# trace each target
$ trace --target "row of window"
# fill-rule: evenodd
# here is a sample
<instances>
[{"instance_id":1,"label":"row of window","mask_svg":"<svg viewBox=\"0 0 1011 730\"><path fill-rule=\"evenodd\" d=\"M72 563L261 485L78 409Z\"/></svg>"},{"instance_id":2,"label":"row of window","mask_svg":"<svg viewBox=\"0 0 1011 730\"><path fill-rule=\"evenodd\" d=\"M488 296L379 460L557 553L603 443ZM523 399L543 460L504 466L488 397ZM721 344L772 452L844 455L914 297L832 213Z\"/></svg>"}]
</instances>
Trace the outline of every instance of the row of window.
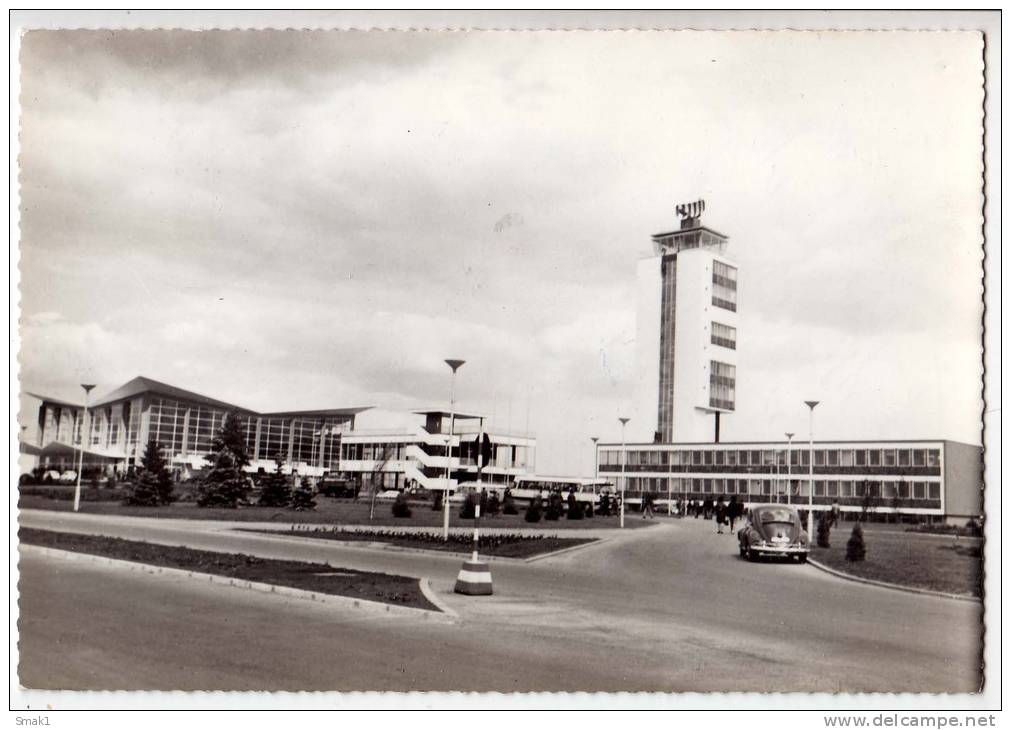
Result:
<instances>
[{"instance_id":1,"label":"row of window","mask_svg":"<svg viewBox=\"0 0 1011 730\"><path fill-rule=\"evenodd\" d=\"M777 495L804 498L809 497L809 483L804 480L794 480L788 485L786 480L753 479L665 478L647 477L626 477L626 492L638 493L649 492L662 495L668 492L673 496L689 493L719 495L761 496L768 497ZM885 501L900 500L940 500L941 484L936 481L870 482L863 480L816 480L814 497L863 498L867 493L872 498ZM617 478L616 487L621 489L621 478Z\"/></svg>"},{"instance_id":2,"label":"row of window","mask_svg":"<svg viewBox=\"0 0 1011 730\"><path fill-rule=\"evenodd\" d=\"M627 465L688 466L787 466L787 448L770 450L740 450L718 449L696 450L645 450L629 449ZM836 466L847 467L858 466L940 467L940 449L814 449L815 466ZM809 466L810 452L804 445L798 445L789 450L791 466ZM599 461L601 465L621 465L621 451L617 449L600 449Z\"/></svg>"},{"instance_id":3,"label":"row of window","mask_svg":"<svg viewBox=\"0 0 1011 730\"><path fill-rule=\"evenodd\" d=\"M406 459L406 448L412 444L396 443L344 443L341 449L341 459L347 461L402 461ZM526 446L494 445L492 459L486 466L505 468L526 468L529 464L530 453ZM460 449L454 448L454 457L458 457L461 466L477 467L477 456L476 449L470 441L462 442ZM445 457L445 446L439 455Z\"/></svg>"}]
</instances>

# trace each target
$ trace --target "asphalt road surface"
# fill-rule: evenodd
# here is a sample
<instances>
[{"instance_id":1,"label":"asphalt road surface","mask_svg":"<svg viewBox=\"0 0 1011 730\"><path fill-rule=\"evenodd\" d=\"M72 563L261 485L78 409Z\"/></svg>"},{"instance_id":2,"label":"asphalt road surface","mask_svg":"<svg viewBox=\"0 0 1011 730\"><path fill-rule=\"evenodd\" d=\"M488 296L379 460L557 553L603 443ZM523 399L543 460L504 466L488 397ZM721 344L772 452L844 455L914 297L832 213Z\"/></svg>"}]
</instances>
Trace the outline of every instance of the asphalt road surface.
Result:
<instances>
[{"instance_id":1,"label":"asphalt road surface","mask_svg":"<svg viewBox=\"0 0 1011 730\"><path fill-rule=\"evenodd\" d=\"M713 523L695 519L663 520L649 529L607 533L606 541L532 563L492 560L495 596L466 598L452 592L461 557L382 550L297 538L236 533L226 524L25 511L19 520L26 526L112 535L190 547L330 562L335 565L429 578L440 600L460 615L450 624L361 612L181 578L153 575L95 564L24 554L20 563L19 679L26 688L112 689L610 691L972 692L980 687L982 607L977 603L924 596L847 582L800 564L750 563L738 559L734 536L715 534Z\"/></svg>"}]
</instances>

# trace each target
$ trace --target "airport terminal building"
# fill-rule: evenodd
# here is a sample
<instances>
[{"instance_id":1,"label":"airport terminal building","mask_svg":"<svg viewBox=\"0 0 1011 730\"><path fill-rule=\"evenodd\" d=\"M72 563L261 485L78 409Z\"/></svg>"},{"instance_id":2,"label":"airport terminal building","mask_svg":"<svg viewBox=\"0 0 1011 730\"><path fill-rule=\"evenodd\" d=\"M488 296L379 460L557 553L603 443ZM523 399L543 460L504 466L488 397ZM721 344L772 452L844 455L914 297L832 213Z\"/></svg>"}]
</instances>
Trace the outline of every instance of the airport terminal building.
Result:
<instances>
[{"instance_id":1,"label":"airport terminal building","mask_svg":"<svg viewBox=\"0 0 1011 730\"><path fill-rule=\"evenodd\" d=\"M274 470L279 457L285 472L311 476L338 474L360 483L367 479L392 490L414 485L429 489L443 489L452 488L478 480L476 439L484 419L474 414L454 414L449 458L450 414L441 408L414 412L415 427L356 430L356 417L370 408L360 407L261 413L144 377L137 377L89 405L86 418L84 405L31 393L41 401L34 443L22 443L22 452L35 458L40 467L59 471L76 469L83 450L84 467L123 474L139 466L149 438L159 442L177 478L189 478L203 468L213 440L229 412L236 414L245 437L251 472ZM515 476L533 471L537 440L529 436L489 433L493 458L481 469L481 482L508 486Z\"/></svg>"},{"instance_id":2,"label":"airport terminal building","mask_svg":"<svg viewBox=\"0 0 1011 730\"><path fill-rule=\"evenodd\" d=\"M632 443L600 443L597 448L597 470L602 477L613 477L632 499L648 492L662 498L703 499L731 498L750 503L772 501L807 503L812 481L814 509L862 510L873 504L872 510L962 520L982 515L982 447L948 440L868 441L817 441L810 450L806 441L770 441L727 443L720 439L720 419L736 412L738 324L738 267L729 256L729 237L701 224L704 201L676 207L681 228L651 236L653 255L638 262L637 379ZM813 477L809 477L811 452L814 460Z\"/></svg>"}]
</instances>

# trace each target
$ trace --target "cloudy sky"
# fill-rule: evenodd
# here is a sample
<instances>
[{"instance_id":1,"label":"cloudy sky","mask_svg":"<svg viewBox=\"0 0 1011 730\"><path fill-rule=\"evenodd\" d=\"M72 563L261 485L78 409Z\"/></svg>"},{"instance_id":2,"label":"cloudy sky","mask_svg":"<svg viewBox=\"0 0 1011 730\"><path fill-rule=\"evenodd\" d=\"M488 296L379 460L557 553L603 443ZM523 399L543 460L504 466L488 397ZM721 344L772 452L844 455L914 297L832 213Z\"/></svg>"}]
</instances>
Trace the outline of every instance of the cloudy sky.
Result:
<instances>
[{"instance_id":1,"label":"cloudy sky","mask_svg":"<svg viewBox=\"0 0 1011 730\"><path fill-rule=\"evenodd\" d=\"M784 431L807 432L806 398L820 399L816 436L828 438L950 438L979 444L982 40L962 33L522 32L32 32L21 39L21 380L23 389L76 399L82 379L109 391L138 373L259 410L364 405L395 409L448 401L448 356L467 359L456 384L461 406L489 414L495 427L537 434L539 472L589 472L592 436L618 439L617 416L631 408L635 367L636 260L650 252L650 234L675 227L674 204L705 197L705 223L731 236L731 253L740 263L738 413L723 420L724 440L781 438ZM22 423L35 421L30 399L23 398Z\"/></svg>"}]
</instances>

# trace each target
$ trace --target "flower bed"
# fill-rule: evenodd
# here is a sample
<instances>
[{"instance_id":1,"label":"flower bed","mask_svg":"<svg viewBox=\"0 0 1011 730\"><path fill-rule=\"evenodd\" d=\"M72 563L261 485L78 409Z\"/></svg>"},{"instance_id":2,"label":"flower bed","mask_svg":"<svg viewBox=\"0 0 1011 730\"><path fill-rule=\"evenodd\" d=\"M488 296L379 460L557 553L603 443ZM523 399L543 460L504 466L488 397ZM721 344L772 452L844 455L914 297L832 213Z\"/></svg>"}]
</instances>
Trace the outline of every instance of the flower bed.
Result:
<instances>
[{"instance_id":1,"label":"flower bed","mask_svg":"<svg viewBox=\"0 0 1011 730\"><path fill-rule=\"evenodd\" d=\"M67 533L20 527L18 534L20 543L105 557L115 559L300 589L322 594L345 596L391 604L438 611L425 597L416 578L342 568L336 569L328 564L269 559L242 554L222 553L101 536Z\"/></svg>"},{"instance_id":2,"label":"flower bed","mask_svg":"<svg viewBox=\"0 0 1011 730\"><path fill-rule=\"evenodd\" d=\"M294 535L300 537L346 542L378 542L400 547L469 554L473 548L473 538L471 533L451 533L447 542L441 534L421 531L409 532L378 530L344 530L340 528L316 528L294 527L287 531L249 530L266 534ZM489 556L525 558L540 555L575 546L594 542L596 538L573 538L514 533L510 534L495 534L482 536L480 542L480 554Z\"/></svg>"}]
</instances>

